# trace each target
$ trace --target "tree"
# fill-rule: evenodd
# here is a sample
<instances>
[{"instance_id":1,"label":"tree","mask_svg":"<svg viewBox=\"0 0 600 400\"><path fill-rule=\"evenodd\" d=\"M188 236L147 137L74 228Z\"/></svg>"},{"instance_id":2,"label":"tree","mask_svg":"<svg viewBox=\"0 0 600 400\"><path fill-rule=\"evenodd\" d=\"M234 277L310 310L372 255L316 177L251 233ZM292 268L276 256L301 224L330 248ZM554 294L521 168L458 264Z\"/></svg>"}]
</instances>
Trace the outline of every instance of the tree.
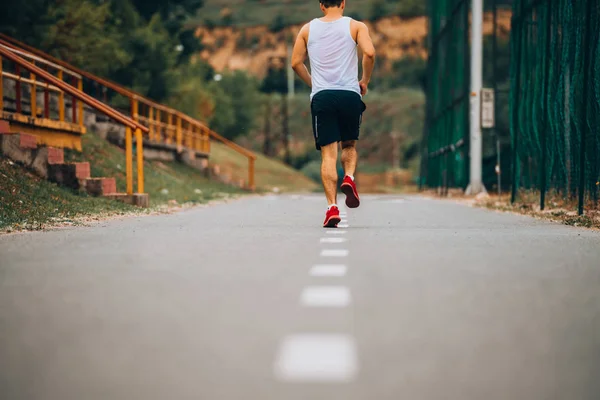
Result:
<instances>
[{"instance_id":1,"label":"tree","mask_svg":"<svg viewBox=\"0 0 600 400\"><path fill-rule=\"evenodd\" d=\"M50 0L29 0L20 2L17 7L15 2L7 1L0 1L0 32L16 37L32 45L40 47L41 39L45 36L46 29L49 23L47 13L49 7L53 2Z\"/></svg>"},{"instance_id":2,"label":"tree","mask_svg":"<svg viewBox=\"0 0 600 400\"><path fill-rule=\"evenodd\" d=\"M182 47L178 60L179 64L187 62L190 56L198 51L200 45L199 41L195 40L193 27L187 27L186 24L190 17L195 16L197 12L204 4L204 0L126 0L130 1L144 20L149 21L158 14L163 22L166 29L172 37L177 38L177 40ZM120 2L125 0L112 0Z\"/></svg>"},{"instance_id":3,"label":"tree","mask_svg":"<svg viewBox=\"0 0 600 400\"><path fill-rule=\"evenodd\" d=\"M210 122L214 129L229 139L233 139L238 136L249 133L255 126L260 107L260 93L258 89L258 82L244 72L240 71L224 74L221 81L211 83L210 87L215 99L215 113Z\"/></svg>"},{"instance_id":4,"label":"tree","mask_svg":"<svg viewBox=\"0 0 600 400\"><path fill-rule=\"evenodd\" d=\"M129 0L134 5L141 17L149 22L156 14L160 15L170 33L177 33L181 31L189 16L193 16L203 5L205 0ZM116 1L124 1L122 0L113 0Z\"/></svg>"},{"instance_id":5,"label":"tree","mask_svg":"<svg viewBox=\"0 0 600 400\"><path fill-rule=\"evenodd\" d=\"M288 24L284 15L280 14L278 14L269 25L269 30L274 33L278 33L284 30L288 25Z\"/></svg>"},{"instance_id":6,"label":"tree","mask_svg":"<svg viewBox=\"0 0 600 400\"><path fill-rule=\"evenodd\" d=\"M372 0L371 3L370 10L371 20L374 21L378 20L386 16L386 4L385 0Z\"/></svg>"},{"instance_id":7,"label":"tree","mask_svg":"<svg viewBox=\"0 0 600 400\"><path fill-rule=\"evenodd\" d=\"M129 63L131 59L121 44L121 38L115 27L108 23L110 16L110 4L96 5L90 1L72 0L58 1L48 9L47 19L53 23L47 28L45 36L41 44L42 48L46 49L53 55L63 60L93 73L106 76Z\"/></svg>"},{"instance_id":8,"label":"tree","mask_svg":"<svg viewBox=\"0 0 600 400\"><path fill-rule=\"evenodd\" d=\"M207 63L201 61L196 63L180 67L175 72L176 88L172 93L166 104L172 107L202 121L209 121L214 115L216 106L214 98L208 88L208 82L214 75L214 69Z\"/></svg>"},{"instance_id":9,"label":"tree","mask_svg":"<svg viewBox=\"0 0 600 400\"><path fill-rule=\"evenodd\" d=\"M124 41L125 48L132 58L130 64L118 71L115 75L117 81L156 101L163 101L168 98L175 89L176 82L174 74L177 59L176 44L162 24L161 17L157 13L147 25L143 25L131 33Z\"/></svg>"},{"instance_id":10,"label":"tree","mask_svg":"<svg viewBox=\"0 0 600 400\"><path fill-rule=\"evenodd\" d=\"M422 0L404 0L399 3L398 8L396 12L400 17L409 18L426 15L427 11L427 2Z\"/></svg>"}]
</instances>

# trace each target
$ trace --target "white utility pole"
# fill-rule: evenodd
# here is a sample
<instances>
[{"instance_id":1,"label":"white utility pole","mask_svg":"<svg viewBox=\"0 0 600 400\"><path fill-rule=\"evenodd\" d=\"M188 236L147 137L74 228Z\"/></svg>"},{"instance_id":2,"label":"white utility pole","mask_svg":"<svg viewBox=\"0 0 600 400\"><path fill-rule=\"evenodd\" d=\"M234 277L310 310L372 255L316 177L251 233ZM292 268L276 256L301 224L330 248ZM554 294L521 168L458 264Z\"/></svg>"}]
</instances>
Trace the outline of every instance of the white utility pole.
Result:
<instances>
[{"instance_id":1,"label":"white utility pole","mask_svg":"<svg viewBox=\"0 0 600 400\"><path fill-rule=\"evenodd\" d=\"M483 67L482 63L483 51L483 0L472 0L472 22L471 31L472 35L471 42L471 86L470 111L470 183L467 189L467 195L475 195L486 191L482 181L482 142L481 113L482 71Z\"/></svg>"}]
</instances>

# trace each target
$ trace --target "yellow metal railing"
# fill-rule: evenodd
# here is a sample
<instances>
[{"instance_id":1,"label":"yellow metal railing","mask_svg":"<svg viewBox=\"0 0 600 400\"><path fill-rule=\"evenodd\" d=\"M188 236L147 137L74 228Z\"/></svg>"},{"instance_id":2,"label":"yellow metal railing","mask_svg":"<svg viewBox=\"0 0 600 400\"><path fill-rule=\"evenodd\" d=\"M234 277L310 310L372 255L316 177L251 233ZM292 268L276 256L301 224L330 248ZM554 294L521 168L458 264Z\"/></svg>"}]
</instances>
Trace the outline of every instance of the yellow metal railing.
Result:
<instances>
[{"instance_id":1,"label":"yellow metal railing","mask_svg":"<svg viewBox=\"0 0 600 400\"><path fill-rule=\"evenodd\" d=\"M22 115L21 96L21 84L31 85L31 98L30 113L33 118L37 118L37 86L43 87L45 90L59 93L59 122L64 122L65 114L65 102L64 97L65 93L72 96L72 107L73 113L72 122L83 126L83 104L86 104L126 127L126 142L127 194L133 194L133 132L135 132L137 147L137 193L144 193L143 146L142 134L148 132L148 128L83 92L80 83L75 87L62 80L64 73L77 77L77 75L61 68L55 76L36 65L31 61L44 64L47 68L55 67L51 62L40 60L28 61L11 48L0 44L0 95L3 100L4 84L4 77L16 81L16 113ZM2 67L3 58L15 64L14 73L5 72ZM48 99L49 95L45 97L43 114L46 119L50 119L50 108ZM21 68L29 72L29 78L22 78L21 73ZM4 115L3 101L0 101L0 111Z\"/></svg>"},{"instance_id":2,"label":"yellow metal railing","mask_svg":"<svg viewBox=\"0 0 600 400\"><path fill-rule=\"evenodd\" d=\"M57 87L48 83L39 81L34 73L30 73L28 78L23 76L20 64L16 64L14 73L2 70L2 66L0 64L0 71L3 77L7 79L15 82L15 107L18 114L23 113L22 84L30 86L30 116L35 118L37 117L50 118L50 92L59 94L58 102L59 110L58 120L65 123L65 101L64 92ZM83 86L82 76L53 63L27 53L11 48L0 43L0 47L13 53L28 61L34 65L43 65L48 73L54 73L60 81L64 81L65 75L70 77L73 81L77 82L78 88ZM72 113L70 122L83 128L83 103L78 101L74 96L72 99L72 108L77 111ZM38 88L41 88L44 94L43 110L39 110L37 106L37 102Z\"/></svg>"},{"instance_id":3,"label":"yellow metal railing","mask_svg":"<svg viewBox=\"0 0 600 400\"><path fill-rule=\"evenodd\" d=\"M203 123L179 111L152 101L131 90L120 85L77 68L61 60L57 59L6 35L0 33L0 45L6 45L19 51L28 53L40 59L44 59L64 68L64 71L69 71L91 81L128 99L130 103L130 110L131 118L148 128L145 134L145 139L155 143L175 146L178 151L191 150L208 156L211 148L210 143L211 139L219 141L248 159L248 176L247 185L252 191L255 187L254 165L256 157L252 152L220 136ZM82 80L76 83L77 88L85 89Z\"/></svg>"}]
</instances>

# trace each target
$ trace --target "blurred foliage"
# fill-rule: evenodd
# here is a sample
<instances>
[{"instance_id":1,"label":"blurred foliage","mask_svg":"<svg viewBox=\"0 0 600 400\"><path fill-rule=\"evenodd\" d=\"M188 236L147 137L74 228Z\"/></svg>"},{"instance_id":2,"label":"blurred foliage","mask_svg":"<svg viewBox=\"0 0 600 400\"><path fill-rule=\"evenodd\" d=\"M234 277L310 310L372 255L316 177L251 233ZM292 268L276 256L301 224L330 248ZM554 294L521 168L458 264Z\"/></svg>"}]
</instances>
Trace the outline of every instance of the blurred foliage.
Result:
<instances>
[{"instance_id":1,"label":"blurred foliage","mask_svg":"<svg viewBox=\"0 0 600 400\"><path fill-rule=\"evenodd\" d=\"M215 73L213 68L208 63L196 62L180 67L174 71L174 79L179 83L166 102L168 105L185 113L206 122L210 121L214 114L216 105L213 92L209 88L207 82L213 79Z\"/></svg>"},{"instance_id":2,"label":"blurred foliage","mask_svg":"<svg viewBox=\"0 0 600 400\"><path fill-rule=\"evenodd\" d=\"M283 14L278 14L271 22L269 25L269 30L274 33L277 33L283 31L289 24L286 18Z\"/></svg>"},{"instance_id":3,"label":"blurred foliage","mask_svg":"<svg viewBox=\"0 0 600 400\"><path fill-rule=\"evenodd\" d=\"M398 16L405 18L410 18L425 15L427 10L427 2L422 0L402 0L398 5L395 11Z\"/></svg>"},{"instance_id":4,"label":"blurred foliage","mask_svg":"<svg viewBox=\"0 0 600 400\"><path fill-rule=\"evenodd\" d=\"M210 121L212 128L226 137L232 139L238 136L247 134L255 128L257 121L257 117L260 113L261 100L259 89L259 83L256 79L241 71L223 73L221 80L211 82L208 87L214 97L215 107L215 111Z\"/></svg>"},{"instance_id":5,"label":"blurred foliage","mask_svg":"<svg viewBox=\"0 0 600 400\"><path fill-rule=\"evenodd\" d=\"M186 27L186 23L203 5L203 0L23 0L17 8L13 2L0 2L0 31L84 69L121 83L157 101L164 101L178 90L174 69L189 62L190 56L196 52L200 45L193 35L193 28Z\"/></svg>"},{"instance_id":6,"label":"blurred foliage","mask_svg":"<svg viewBox=\"0 0 600 400\"><path fill-rule=\"evenodd\" d=\"M384 0L371 0L370 3L371 3L370 8L370 20L373 21L379 20L387 15L386 5L386 1Z\"/></svg>"},{"instance_id":7,"label":"blurred foliage","mask_svg":"<svg viewBox=\"0 0 600 400\"><path fill-rule=\"evenodd\" d=\"M52 55L91 72L102 75L107 75L125 66L131 62L132 58L119 42L119 33L117 28L114 24L110 24L111 12L109 3L95 5L89 1L67 0L55 4L49 8L48 18L56 22L48 28L47 33L42 42L42 47L50 50Z\"/></svg>"}]
</instances>

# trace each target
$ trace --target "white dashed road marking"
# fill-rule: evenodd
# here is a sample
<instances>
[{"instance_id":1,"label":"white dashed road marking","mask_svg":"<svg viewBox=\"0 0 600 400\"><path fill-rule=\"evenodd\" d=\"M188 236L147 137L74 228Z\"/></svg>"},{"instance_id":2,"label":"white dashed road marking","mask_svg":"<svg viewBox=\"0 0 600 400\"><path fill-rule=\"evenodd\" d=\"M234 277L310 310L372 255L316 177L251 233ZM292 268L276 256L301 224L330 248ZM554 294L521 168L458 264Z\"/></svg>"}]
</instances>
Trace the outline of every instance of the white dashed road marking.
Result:
<instances>
[{"instance_id":1,"label":"white dashed road marking","mask_svg":"<svg viewBox=\"0 0 600 400\"><path fill-rule=\"evenodd\" d=\"M347 257L349 253L349 251L348 250L338 249L329 249L321 251L321 255L323 257Z\"/></svg>"},{"instance_id":2,"label":"white dashed road marking","mask_svg":"<svg viewBox=\"0 0 600 400\"><path fill-rule=\"evenodd\" d=\"M284 382L340 383L351 382L357 374L358 370L357 352L355 342L352 336L340 334L324 334L315 333L293 335L288 337L281 343L274 366L274 371L276 378ZM305 307L320 308L336 308L340 309L350 306L352 301L350 289L344 286L310 286L303 289L300 298L300 304ZM348 274L348 268L345 264L317 264L310 269L310 276L314 278L343 278ZM347 234L346 230L327 230L328 236L320 238L320 244L344 244L349 240L341 235ZM349 255L349 249L323 249L319 256L330 258L343 258ZM349 228L347 212L340 212L341 221L337 228Z\"/></svg>"},{"instance_id":3,"label":"white dashed road marking","mask_svg":"<svg viewBox=\"0 0 600 400\"><path fill-rule=\"evenodd\" d=\"M353 380L358 371L355 341L351 337L344 335L306 334L291 336L285 339L281 345L275 364L275 374L278 379L290 382L320 382L324 383L349 382Z\"/></svg>"},{"instance_id":4,"label":"white dashed road marking","mask_svg":"<svg viewBox=\"0 0 600 400\"><path fill-rule=\"evenodd\" d=\"M326 238L322 238L320 239L320 243L325 244L339 244L347 242L347 239L339 237L328 237Z\"/></svg>"},{"instance_id":5,"label":"white dashed road marking","mask_svg":"<svg viewBox=\"0 0 600 400\"><path fill-rule=\"evenodd\" d=\"M315 286L311 287L308 287L303 290L300 300L302 305L308 307L336 307L334 308L346 307L350 304L351 300L350 290L346 287L340 286Z\"/></svg>"},{"instance_id":6,"label":"white dashed road marking","mask_svg":"<svg viewBox=\"0 0 600 400\"><path fill-rule=\"evenodd\" d=\"M342 277L346 275L347 271L347 266L343 265L317 265L313 267L310 272L310 275L314 277Z\"/></svg>"}]
</instances>

